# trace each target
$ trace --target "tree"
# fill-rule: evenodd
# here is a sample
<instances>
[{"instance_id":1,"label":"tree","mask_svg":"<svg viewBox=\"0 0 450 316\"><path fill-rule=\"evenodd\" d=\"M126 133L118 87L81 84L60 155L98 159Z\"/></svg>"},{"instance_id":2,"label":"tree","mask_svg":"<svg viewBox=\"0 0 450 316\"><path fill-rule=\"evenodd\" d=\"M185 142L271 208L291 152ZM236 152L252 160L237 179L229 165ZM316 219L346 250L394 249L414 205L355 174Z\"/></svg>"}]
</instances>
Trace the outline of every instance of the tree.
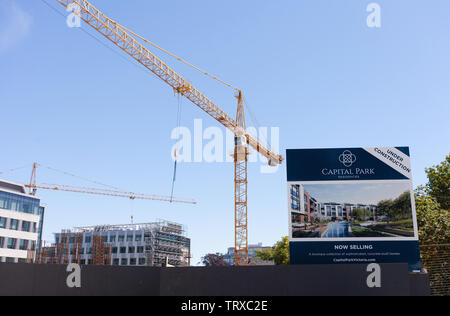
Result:
<instances>
[{"instance_id":1,"label":"tree","mask_svg":"<svg viewBox=\"0 0 450 316\"><path fill-rule=\"evenodd\" d=\"M393 210L391 216L395 219L404 219L411 218L411 196L409 191L407 191L403 193L393 201L393 205L392 206Z\"/></svg>"},{"instance_id":2,"label":"tree","mask_svg":"<svg viewBox=\"0 0 450 316\"><path fill-rule=\"evenodd\" d=\"M450 243L450 155L448 155L443 162L439 165L425 170L427 174L429 182L424 186L420 186L416 189L415 196L417 218L419 229L419 238L422 244L443 244Z\"/></svg>"},{"instance_id":3,"label":"tree","mask_svg":"<svg viewBox=\"0 0 450 316\"><path fill-rule=\"evenodd\" d=\"M203 257L201 259L202 264L207 267L218 266L229 266L229 265L225 260L223 255L219 253L215 253L217 254L207 254Z\"/></svg>"},{"instance_id":4,"label":"tree","mask_svg":"<svg viewBox=\"0 0 450 316\"><path fill-rule=\"evenodd\" d=\"M377 206L376 211L377 212L379 216L386 216L389 222L390 220L390 215L391 217L393 203L392 200L383 200L379 202Z\"/></svg>"},{"instance_id":5,"label":"tree","mask_svg":"<svg viewBox=\"0 0 450 316\"><path fill-rule=\"evenodd\" d=\"M277 265L288 265L290 261L289 254L289 240L288 236L284 236L286 237L282 237L282 240L277 242L277 243L273 248L260 251L256 251L256 255L260 260L267 261L273 261Z\"/></svg>"},{"instance_id":6,"label":"tree","mask_svg":"<svg viewBox=\"0 0 450 316\"><path fill-rule=\"evenodd\" d=\"M416 204L416 210L419 229L419 239L422 244L445 244L450 243L450 212L446 210L442 210L440 205L433 197L423 194L419 188L417 191L415 200Z\"/></svg>"},{"instance_id":7,"label":"tree","mask_svg":"<svg viewBox=\"0 0 450 316\"><path fill-rule=\"evenodd\" d=\"M386 216L389 223L392 220L407 219L411 219L411 196L409 191L406 191L399 196L395 199L385 200L381 201L378 203L376 212L381 216Z\"/></svg>"},{"instance_id":8,"label":"tree","mask_svg":"<svg viewBox=\"0 0 450 316\"><path fill-rule=\"evenodd\" d=\"M358 221L364 221L371 217L371 211L363 208L355 208L352 212L354 218Z\"/></svg>"},{"instance_id":9,"label":"tree","mask_svg":"<svg viewBox=\"0 0 450 316\"><path fill-rule=\"evenodd\" d=\"M450 153L442 163L438 165L431 168L427 168L426 171L429 183L426 186L426 190L430 196L434 197L441 207L446 210L450 210Z\"/></svg>"}]
</instances>

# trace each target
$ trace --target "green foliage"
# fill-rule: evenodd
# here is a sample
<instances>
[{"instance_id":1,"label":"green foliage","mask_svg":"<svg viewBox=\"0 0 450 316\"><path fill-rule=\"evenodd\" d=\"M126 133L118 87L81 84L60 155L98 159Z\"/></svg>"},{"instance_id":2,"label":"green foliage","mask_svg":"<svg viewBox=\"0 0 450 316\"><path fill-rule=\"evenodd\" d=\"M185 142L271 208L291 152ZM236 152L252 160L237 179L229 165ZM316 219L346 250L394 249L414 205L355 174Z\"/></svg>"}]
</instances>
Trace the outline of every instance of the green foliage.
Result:
<instances>
[{"instance_id":1,"label":"green foliage","mask_svg":"<svg viewBox=\"0 0 450 316\"><path fill-rule=\"evenodd\" d=\"M429 195L435 198L442 208L446 210L450 210L450 155L448 155L442 163L436 166L429 168L425 170L427 174L429 182L426 186L426 190Z\"/></svg>"},{"instance_id":2,"label":"green foliage","mask_svg":"<svg viewBox=\"0 0 450 316\"><path fill-rule=\"evenodd\" d=\"M353 218L357 220L358 221L364 221L370 218L372 214L371 211L363 208L355 208L354 210L353 208L352 214Z\"/></svg>"},{"instance_id":3,"label":"green foliage","mask_svg":"<svg viewBox=\"0 0 450 316\"><path fill-rule=\"evenodd\" d=\"M450 212L442 209L439 203L433 197L421 194L420 188L415 197L416 205L417 218L419 229L419 239L422 244L443 244L450 243Z\"/></svg>"},{"instance_id":4,"label":"green foliage","mask_svg":"<svg viewBox=\"0 0 450 316\"><path fill-rule=\"evenodd\" d=\"M416 190L415 198L416 206L417 218L419 229L419 238L422 244L445 244L450 243L450 155L448 155L442 163L437 166L425 170L427 174L429 182L424 186L419 186Z\"/></svg>"},{"instance_id":5,"label":"green foliage","mask_svg":"<svg viewBox=\"0 0 450 316\"><path fill-rule=\"evenodd\" d=\"M281 238L283 239L277 243L273 248L260 251L256 251L256 257L264 261L273 261L277 265L288 265L290 261L289 254L289 238L286 236Z\"/></svg>"},{"instance_id":6,"label":"green foliage","mask_svg":"<svg viewBox=\"0 0 450 316\"><path fill-rule=\"evenodd\" d=\"M409 191L406 191L400 195L400 196L393 200L393 199L380 201L377 206L377 214L387 216L388 221L396 220L407 219L411 218L411 196Z\"/></svg>"},{"instance_id":7,"label":"green foliage","mask_svg":"<svg viewBox=\"0 0 450 316\"><path fill-rule=\"evenodd\" d=\"M256 250L256 257L263 261L273 261L274 252L274 248L269 248L271 249Z\"/></svg>"}]
</instances>

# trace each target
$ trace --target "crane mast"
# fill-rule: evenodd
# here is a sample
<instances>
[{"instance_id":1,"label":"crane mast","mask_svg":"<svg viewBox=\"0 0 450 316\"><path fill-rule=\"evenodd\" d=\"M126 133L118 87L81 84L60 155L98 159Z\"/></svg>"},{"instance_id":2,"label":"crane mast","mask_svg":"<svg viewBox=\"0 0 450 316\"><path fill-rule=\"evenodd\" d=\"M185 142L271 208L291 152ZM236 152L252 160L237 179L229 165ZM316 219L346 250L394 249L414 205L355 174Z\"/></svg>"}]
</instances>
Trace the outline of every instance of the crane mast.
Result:
<instances>
[{"instance_id":1,"label":"crane mast","mask_svg":"<svg viewBox=\"0 0 450 316\"><path fill-rule=\"evenodd\" d=\"M280 155L271 151L245 131L245 120L242 91L238 89L238 103L236 120L230 116L160 59L133 37L133 33L106 16L86 0L56 0L66 8L75 3L79 10L79 17L85 22L166 83L177 93L185 97L217 121L234 133L235 137L234 161L235 167L235 265L248 265L247 200L247 169L249 146L266 158L271 166L281 164L284 158Z\"/></svg>"}]
</instances>

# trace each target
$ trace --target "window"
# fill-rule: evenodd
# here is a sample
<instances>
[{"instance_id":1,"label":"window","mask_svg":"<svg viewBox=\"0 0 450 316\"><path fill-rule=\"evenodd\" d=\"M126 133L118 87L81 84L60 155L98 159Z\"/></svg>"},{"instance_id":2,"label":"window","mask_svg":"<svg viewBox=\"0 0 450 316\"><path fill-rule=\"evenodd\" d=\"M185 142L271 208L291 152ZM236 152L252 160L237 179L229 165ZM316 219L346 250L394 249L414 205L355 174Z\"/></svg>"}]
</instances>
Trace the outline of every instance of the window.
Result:
<instances>
[{"instance_id":1,"label":"window","mask_svg":"<svg viewBox=\"0 0 450 316\"><path fill-rule=\"evenodd\" d=\"M1 198L0 196L0 208L3 209L7 209L7 202L6 198Z\"/></svg>"},{"instance_id":2,"label":"window","mask_svg":"<svg viewBox=\"0 0 450 316\"><path fill-rule=\"evenodd\" d=\"M7 257L6 256L6 261L4 262L9 263L15 263L15 258Z\"/></svg>"},{"instance_id":3,"label":"window","mask_svg":"<svg viewBox=\"0 0 450 316\"><path fill-rule=\"evenodd\" d=\"M104 236L104 243L107 243L108 241L108 236Z\"/></svg>"},{"instance_id":4,"label":"window","mask_svg":"<svg viewBox=\"0 0 450 316\"><path fill-rule=\"evenodd\" d=\"M91 254L92 253L92 249L91 248L87 248L86 252L87 250L86 254Z\"/></svg>"},{"instance_id":5,"label":"window","mask_svg":"<svg viewBox=\"0 0 450 316\"><path fill-rule=\"evenodd\" d=\"M137 259L135 258L131 258L130 261L130 265L136 265L137 263Z\"/></svg>"},{"instance_id":6,"label":"window","mask_svg":"<svg viewBox=\"0 0 450 316\"><path fill-rule=\"evenodd\" d=\"M30 249L34 251L36 247L36 245L35 241L31 241L30 248Z\"/></svg>"},{"instance_id":7,"label":"window","mask_svg":"<svg viewBox=\"0 0 450 316\"><path fill-rule=\"evenodd\" d=\"M85 265L86 261L85 259L81 259L80 262L81 265Z\"/></svg>"},{"instance_id":8,"label":"window","mask_svg":"<svg viewBox=\"0 0 450 316\"><path fill-rule=\"evenodd\" d=\"M133 235L127 235L127 242L132 242L133 240Z\"/></svg>"},{"instance_id":9,"label":"window","mask_svg":"<svg viewBox=\"0 0 450 316\"><path fill-rule=\"evenodd\" d=\"M91 243L92 237L90 236L86 236L85 239L85 243Z\"/></svg>"},{"instance_id":10,"label":"window","mask_svg":"<svg viewBox=\"0 0 450 316\"><path fill-rule=\"evenodd\" d=\"M137 247L137 253L143 253L144 251L144 247Z\"/></svg>"},{"instance_id":11,"label":"window","mask_svg":"<svg viewBox=\"0 0 450 316\"><path fill-rule=\"evenodd\" d=\"M146 259L144 258L139 258L139 265L145 265L146 263Z\"/></svg>"},{"instance_id":12,"label":"window","mask_svg":"<svg viewBox=\"0 0 450 316\"><path fill-rule=\"evenodd\" d=\"M118 248L116 247L112 247L112 252L113 254L117 254Z\"/></svg>"},{"instance_id":13,"label":"window","mask_svg":"<svg viewBox=\"0 0 450 316\"><path fill-rule=\"evenodd\" d=\"M28 240L20 240L19 247L20 250L27 250L28 248Z\"/></svg>"},{"instance_id":14,"label":"window","mask_svg":"<svg viewBox=\"0 0 450 316\"><path fill-rule=\"evenodd\" d=\"M121 265L124 266L128 265L128 259L126 258L122 258L121 261Z\"/></svg>"},{"instance_id":15,"label":"window","mask_svg":"<svg viewBox=\"0 0 450 316\"><path fill-rule=\"evenodd\" d=\"M30 222L26 221L23 221L22 224L22 231L25 232L29 232L30 230Z\"/></svg>"},{"instance_id":16,"label":"window","mask_svg":"<svg viewBox=\"0 0 450 316\"><path fill-rule=\"evenodd\" d=\"M0 217L0 228L1 228L5 229L6 227L6 218Z\"/></svg>"},{"instance_id":17,"label":"window","mask_svg":"<svg viewBox=\"0 0 450 316\"><path fill-rule=\"evenodd\" d=\"M121 254L125 254L126 252L126 247L120 247L120 252Z\"/></svg>"},{"instance_id":18,"label":"window","mask_svg":"<svg viewBox=\"0 0 450 316\"><path fill-rule=\"evenodd\" d=\"M0 248L3 248L4 246L4 239L5 241L4 237L0 237Z\"/></svg>"},{"instance_id":19,"label":"window","mask_svg":"<svg viewBox=\"0 0 450 316\"><path fill-rule=\"evenodd\" d=\"M32 213L32 208L31 204L27 203L23 203L22 207L22 211L25 213L30 214Z\"/></svg>"},{"instance_id":20,"label":"window","mask_svg":"<svg viewBox=\"0 0 450 316\"><path fill-rule=\"evenodd\" d=\"M120 242L124 242L124 237L125 239L124 235L119 235L118 240Z\"/></svg>"},{"instance_id":21,"label":"window","mask_svg":"<svg viewBox=\"0 0 450 316\"><path fill-rule=\"evenodd\" d=\"M10 249L16 249L16 247L17 239L13 238L9 238L8 241L8 243L7 248Z\"/></svg>"},{"instance_id":22,"label":"window","mask_svg":"<svg viewBox=\"0 0 450 316\"><path fill-rule=\"evenodd\" d=\"M10 229L13 230L18 230L19 226L19 221L15 219L11 219L10 224Z\"/></svg>"},{"instance_id":23,"label":"window","mask_svg":"<svg viewBox=\"0 0 450 316\"><path fill-rule=\"evenodd\" d=\"M19 203L16 201L11 201L11 205L10 209L14 211L18 211L19 209Z\"/></svg>"},{"instance_id":24,"label":"window","mask_svg":"<svg viewBox=\"0 0 450 316\"><path fill-rule=\"evenodd\" d=\"M116 266L120 265L119 264L119 259L114 259L113 261L113 265Z\"/></svg>"},{"instance_id":25,"label":"window","mask_svg":"<svg viewBox=\"0 0 450 316\"><path fill-rule=\"evenodd\" d=\"M116 236L114 235L115 236L110 236L109 241L111 243L115 242L116 240Z\"/></svg>"},{"instance_id":26,"label":"window","mask_svg":"<svg viewBox=\"0 0 450 316\"><path fill-rule=\"evenodd\" d=\"M139 234L135 236L135 241L138 242L142 241L142 236L143 235Z\"/></svg>"},{"instance_id":27,"label":"window","mask_svg":"<svg viewBox=\"0 0 450 316\"><path fill-rule=\"evenodd\" d=\"M135 253L135 247L128 247L128 253Z\"/></svg>"}]
</instances>

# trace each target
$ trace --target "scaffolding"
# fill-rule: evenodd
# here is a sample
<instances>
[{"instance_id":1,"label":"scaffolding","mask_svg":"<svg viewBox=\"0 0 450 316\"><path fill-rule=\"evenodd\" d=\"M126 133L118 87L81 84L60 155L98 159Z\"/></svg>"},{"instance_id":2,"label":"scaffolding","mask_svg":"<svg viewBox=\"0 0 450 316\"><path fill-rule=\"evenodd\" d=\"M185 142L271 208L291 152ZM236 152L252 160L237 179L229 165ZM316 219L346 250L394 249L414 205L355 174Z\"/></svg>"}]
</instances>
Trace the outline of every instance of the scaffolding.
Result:
<instances>
[{"instance_id":1,"label":"scaffolding","mask_svg":"<svg viewBox=\"0 0 450 316\"><path fill-rule=\"evenodd\" d=\"M86 263L82 261L83 249L83 234L79 232L73 233L69 230L62 230L57 239L56 237L57 242L48 247L43 247L36 252L36 257L34 262L38 264L64 264L75 263L79 264ZM95 235L97 236L93 236L91 251L91 264L98 265L111 265L111 244L106 244L102 236Z\"/></svg>"},{"instance_id":2,"label":"scaffolding","mask_svg":"<svg viewBox=\"0 0 450 316\"><path fill-rule=\"evenodd\" d=\"M151 223L131 224L109 225L102 225L83 227L77 227L76 230L81 233L106 233L112 231L139 231L143 232L144 244L145 249L144 252L146 258L147 266L163 266L167 263L173 266L190 266L190 241L186 236L186 231L184 226L180 224L171 222L164 220L160 220Z\"/></svg>"},{"instance_id":3,"label":"scaffolding","mask_svg":"<svg viewBox=\"0 0 450 316\"><path fill-rule=\"evenodd\" d=\"M129 232L140 232L142 239L139 243L139 247L143 247L143 252L139 258L145 258L147 266L162 266L169 265L178 267L189 266L191 257L190 248L190 239L186 237L186 231L183 225L167 221L161 220L153 223L137 224L115 225L105 225L85 227L77 227L74 232L67 230L62 230L60 234L56 234L56 243L48 247L42 247L36 254L35 262L41 264L66 264L70 263L100 265L113 265L113 260L112 243L107 243L107 237L109 232L117 232L125 234ZM83 238L91 236L89 249L85 243L83 250Z\"/></svg>"},{"instance_id":4,"label":"scaffolding","mask_svg":"<svg viewBox=\"0 0 450 316\"><path fill-rule=\"evenodd\" d=\"M112 245L110 244L105 243L104 237L100 235L95 235L92 240L91 257L92 262L90 262L94 265L111 265L111 259Z\"/></svg>"}]
</instances>

